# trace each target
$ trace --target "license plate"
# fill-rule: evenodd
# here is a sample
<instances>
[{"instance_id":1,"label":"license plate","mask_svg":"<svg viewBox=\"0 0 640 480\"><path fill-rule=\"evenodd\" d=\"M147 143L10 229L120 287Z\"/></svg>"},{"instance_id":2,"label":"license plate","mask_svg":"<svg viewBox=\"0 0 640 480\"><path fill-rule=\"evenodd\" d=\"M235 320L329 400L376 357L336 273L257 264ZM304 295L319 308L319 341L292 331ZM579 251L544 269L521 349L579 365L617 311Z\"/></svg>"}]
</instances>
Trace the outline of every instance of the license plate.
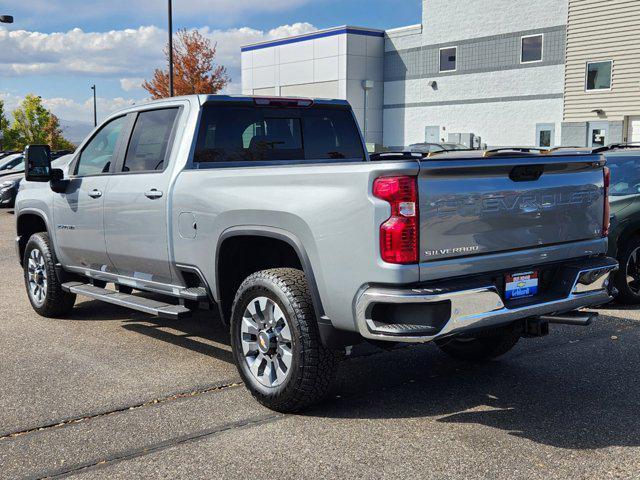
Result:
<instances>
[{"instance_id":1,"label":"license plate","mask_svg":"<svg viewBox=\"0 0 640 480\"><path fill-rule=\"evenodd\" d=\"M527 272L514 274L506 274L506 281L505 296L507 300L511 299L531 297L538 293L538 271Z\"/></svg>"}]
</instances>

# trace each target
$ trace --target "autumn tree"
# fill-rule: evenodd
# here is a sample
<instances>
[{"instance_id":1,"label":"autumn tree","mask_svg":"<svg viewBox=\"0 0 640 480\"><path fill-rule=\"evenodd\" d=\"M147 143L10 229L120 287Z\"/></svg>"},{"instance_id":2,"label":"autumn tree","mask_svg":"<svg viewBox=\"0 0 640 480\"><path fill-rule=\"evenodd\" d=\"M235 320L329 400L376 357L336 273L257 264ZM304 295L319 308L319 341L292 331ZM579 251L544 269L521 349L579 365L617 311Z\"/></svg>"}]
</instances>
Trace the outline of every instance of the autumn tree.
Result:
<instances>
[{"instance_id":1,"label":"autumn tree","mask_svg":"<svg viewBox=\"0 0 640 480\"><path fill-rule=\"evenodd\" d=\"M63 134L58 117L54 114L50 113L49 119L44 127L45 143L49 145L53 151L66 150L72 150L76 148L73 144L63 137Z\"/></svg>"},{"instance_id":2,"label":"autumn tree","mask_svg":"<svg viewBox=\"0 0 640 480\"><path fill-rule=\"evenodd\" d=\"M182 29L177 32L173 47L174 65L174 95L203 94L214 94L218 92L228 84L230 80L225 67L214 63L216 55L217 45L212 43L197 30L189 31ZM169 75L168 70L156 69L151 80L143 82L142 87L150 93L153 99L165 98L170 96L169 87ZM164 51L168 62L168 47Z\"/></svg>"}]
</instances>

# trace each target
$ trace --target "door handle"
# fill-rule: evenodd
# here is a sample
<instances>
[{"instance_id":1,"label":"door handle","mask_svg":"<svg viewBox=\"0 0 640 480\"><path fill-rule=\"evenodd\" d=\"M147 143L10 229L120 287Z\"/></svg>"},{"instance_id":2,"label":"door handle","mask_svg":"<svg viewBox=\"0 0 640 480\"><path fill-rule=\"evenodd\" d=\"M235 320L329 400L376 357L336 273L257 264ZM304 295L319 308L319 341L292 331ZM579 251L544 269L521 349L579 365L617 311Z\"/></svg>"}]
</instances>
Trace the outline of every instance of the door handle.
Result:
<instances>
[{"instance_id":1,"label":"door handle","mask_svg":"<svg viewBox=\"0 0 640 480\"><path fill-rule=\"evenodd\" d=\"M157 199L162 197L163 196L163 192L158 190L154 188L146 192L145 191L145 196L150 199Z\"/></svg>"},{"instance_id":2,"label":"door handle","mask_svg":"<svg viewBox=\"0 0 640 480\"><path fill-rule=\"evenodd\" d=\"M97 189L94 189L87 194L92 198L96 199L101 197L102 196L102 192Z\"/></svg>"}]
</instances>

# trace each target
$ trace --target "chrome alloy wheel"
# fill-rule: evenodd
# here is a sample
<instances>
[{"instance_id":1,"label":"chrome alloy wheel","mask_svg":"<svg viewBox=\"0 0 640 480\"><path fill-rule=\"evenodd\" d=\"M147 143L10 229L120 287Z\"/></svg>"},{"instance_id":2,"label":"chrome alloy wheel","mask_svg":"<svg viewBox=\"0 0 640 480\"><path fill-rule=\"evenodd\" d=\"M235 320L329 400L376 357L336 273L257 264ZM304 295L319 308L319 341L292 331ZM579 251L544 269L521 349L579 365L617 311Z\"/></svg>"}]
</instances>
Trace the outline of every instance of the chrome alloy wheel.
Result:
<instances>
[{"instance_id":1,"label":"chrome alloy wheel","mask_svg":"<svg viewBox=\"0 0 640 480\"><path fill-rule=\"evenodd\" d=\"M638 295L640 294L640 257L639 259L640 252L640 248L636 248L631 254L627 262L626 269L626 278L629 289L633 294Z\"/></svg>"},{"instance_id":2,"label":"chrome alloy wheel","mask_svg":"<svg viewBox=\"0 0 640 480\"><path fill-rule=\"evenodd\" d=\"M47 285L47 272L44 257L39 249L36 248L31 251L28 261L28 278L29 294L32 300L39 306L43 305L46 299Z\"/></svg>"},{"instance_id":3,"label":"chrome alloy wheel","mask_svg":"<svg viewBox=\"0 0 640 480\"><path fill-rule=\"evenodd\" d=\"M244 358L251 373L260 384L266 387L275 387L281 385L287 378L290 372L293 358L292 353L292 339L290 326L284 314L278 305L268 297L259 297L250 301L244 312L241 327L241 341Z\"/></svg>"}]
</instances>

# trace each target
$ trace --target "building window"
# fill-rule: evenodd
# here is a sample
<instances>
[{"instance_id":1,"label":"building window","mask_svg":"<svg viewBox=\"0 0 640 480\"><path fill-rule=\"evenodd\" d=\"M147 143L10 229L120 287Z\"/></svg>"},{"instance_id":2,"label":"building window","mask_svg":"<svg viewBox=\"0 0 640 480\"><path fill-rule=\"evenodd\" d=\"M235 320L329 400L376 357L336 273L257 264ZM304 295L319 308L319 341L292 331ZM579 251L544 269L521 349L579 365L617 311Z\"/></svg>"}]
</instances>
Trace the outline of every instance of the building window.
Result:
<instances>
[{"instance_id":1,"label":"building window","mask_svg":"<svg viewBox=\"0 0 640 480\"><path fill-rule=\"evenodd\" d=\"M606 145L606 141L607 133L605 129L593 129L591 132L591 143L590 141L592 147L603 147Z\"/></svg>"},{"instance_id":2,"label":"building window","mask_svg":"<svg viewBox=\"0 0 640 480\"><path fill-rule=\"evenodd\" d=\"M610 90L612 82L612 61L603 61L601 62L588 62L586 69L586 91L605 90Z\"/></svg>"},{"instance_id":3,"label":"building window","mask_svg":"<svg viewBox=\"0 0 640 480\"><path fill-rule=\"evenodd\" d=\"M548 147L552 147L554 143L555 139L555 124L536 124L536 140L537 146L543 148Z\"/></svg>"},{"instance_id":4,"label":"building window","mask_svg":"<svg viewBox=\"0 0 640 480\"><path fill-rule=\"evenodd\" d=\"M603 147L609 143L609 131L610 127L608 122L590 122L588 125L589 136L588 137L588 145L586 146L595 148L599 147Z\"/></svg>"},{"instance_id":5,"label":"building window","mask_svg":"<svg viewBox=\"0 0 640 480\"><path fill-rule=\"evenodd\" d=\"M449 47L440 49L440 72L449 72L456 71L457 67L457 47Z\"/></svg>"},{"instance_id":6,"label":"building window","mask_svg":"<svg viewBox=\"0 0 640 480\"><path fill-rule=\"evenodd\" d=\"M550 147L551 145L551 130L546 129L548 130L541 130L539 133L539 146L542 147Z\"/></svg>"},{"instance_id":7,"label":"building window","mask_svg":"<svg viewBox=\"0 0 640 480\"><path fill-rule=\"evenodd\" d=\"M528 36L521 38L521 63L541 62L543 58L543 34L538 35Z\"/></svg>"}]
</instances>

